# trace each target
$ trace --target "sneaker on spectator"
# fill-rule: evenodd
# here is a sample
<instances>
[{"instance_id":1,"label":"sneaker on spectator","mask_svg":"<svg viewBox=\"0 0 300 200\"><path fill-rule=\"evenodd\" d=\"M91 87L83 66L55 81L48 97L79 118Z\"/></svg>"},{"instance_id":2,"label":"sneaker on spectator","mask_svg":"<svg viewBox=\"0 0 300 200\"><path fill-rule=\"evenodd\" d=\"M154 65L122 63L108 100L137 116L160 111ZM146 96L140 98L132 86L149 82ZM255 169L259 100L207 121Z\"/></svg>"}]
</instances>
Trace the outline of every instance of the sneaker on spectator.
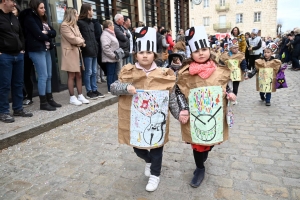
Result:
<instances>
[{"instance_id":1,"label":"sneaker on spectator","mask_svg":"<svg viewBox=\"0 0 300 200\"><path fill-rule=\"evenodd\" d=\"M25 109L20 110L16 111L18 110L14 110L13 115L14 116L28 117L32 117L33 115L33 114L29 112L24 110Z\"/></svg>"},{"instance_id":2,"label":"sneaker on spectator","mask_svg":"<svg viewBox=\"0 0 300 200\"><path fill-rule=\"evenodd\" d=\"M102 83L101 79L99 79L98 78L97 83Z\"/></svg>"},{"instance_id":3,"label":"sneaker on spectator","mask_svg":"<svg viewBox=\"0 0 300 200\"><path fill-rule=\"evenodd\" d=\"M238 103L239 102L235 101L231 103L234 105L237 105Z\"/></svg>"},{"instance_id":4,"label":"sneaker on spectator","mask_svg":"<svg viewBox=\"0 0 300 200\"><path fill-rule=\"evenodd\" d=\"M96 90L97 91L93 91L93 92L97 97L98 99L98 97L103 98L106 96L104 95Z\"/></svg>"},{"instance_id":5,"label":"sneaker on spectator","mask_svg":"<svg viewBox=\"0 0 300 200\"><path fill-rule=\"evenodd\" d=\"M98 98L96 94L95 95L92 91L88 91L90 92L87 92L87 96L86 97L87 99L91 99L94 100Z\"/></svg>"},{"instance_id":6,"label":"sneaker on spectator","mask_svg":"<svg viewBox=\"0 0 300 200\"><path fill-rule=\"evenodd\" d=\"M11 123L15 121L13 117L6 113L0 113L0 121L7 123Z\"/></svg>"},{"instance_id":7,"label":"sneaker on spectator","mask_svg":"<svg viewBox=\"0 0 300 200\"><path fill-rule=\"evenodd\" d=\"M79 96L78 94L78 100L84 104L88 104L89 103L89 99L88 101L81 93Z\"/></svg>"},{"instance_id":8,"label":"sneaker on spectator","mask_svg":"<svg viewBox=\"0 0 300 200\"><path fill-rule=\"evenodd\" d=\"M28 99L24 99L23 102L24 107L25 106L29 106L29 105L33 104L33 101Z\"/></svg>"},{"instance_id":9,"label":"sneaker on spectator","mask_svg":"<svg viewBox=\"0 0 300 200\"><path fill-rule=\"evenodd\" d=\"M270 102L266 102L266 106L271 106L271 103Z\"/></svg>"},{"instance_id":10,"label":"sneaker on spectator","mask_svg":"<svg viewBox=\"0 0 300 200\"><path fill-rule=\"evenodd\" d=\"M82 102L77 99L76 96L72 95L74 96L70 96L70 104L72 104L78 106L82 105Z\"/></svg>"}]
</instances>

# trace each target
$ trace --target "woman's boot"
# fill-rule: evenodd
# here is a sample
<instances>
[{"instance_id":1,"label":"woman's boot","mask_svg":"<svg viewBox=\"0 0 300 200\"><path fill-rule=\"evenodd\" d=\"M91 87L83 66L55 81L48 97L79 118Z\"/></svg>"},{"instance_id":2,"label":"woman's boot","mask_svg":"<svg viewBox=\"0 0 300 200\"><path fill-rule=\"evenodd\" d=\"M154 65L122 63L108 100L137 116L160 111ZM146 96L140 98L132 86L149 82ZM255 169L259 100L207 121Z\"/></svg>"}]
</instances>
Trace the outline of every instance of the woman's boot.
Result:
<instances>
[{"instance_id":1,"label":"woman's boot","mask_svg":"<svg viewBox=\"0 0 300 200\"><path fill-rule=\"evenodd\" d=\"M47 99L45 95L41 96L41 95L39 96L40 100L40 110L55 111L56 109L57 108L53 107L50 105L49 104L47 101Z\"/></svg>"},{"instance_id":2,"label":"woman's boot","mask_svg":"<svg viewBox=\"0 0 300 200\"><path fill-rule=\"evenodd\" d=\"M53 107L62 107L62 105L61 104L57 104L54 100L52 94L53 93L47 93L46 95L48 103Z\"/></svg>"}]
</instances>

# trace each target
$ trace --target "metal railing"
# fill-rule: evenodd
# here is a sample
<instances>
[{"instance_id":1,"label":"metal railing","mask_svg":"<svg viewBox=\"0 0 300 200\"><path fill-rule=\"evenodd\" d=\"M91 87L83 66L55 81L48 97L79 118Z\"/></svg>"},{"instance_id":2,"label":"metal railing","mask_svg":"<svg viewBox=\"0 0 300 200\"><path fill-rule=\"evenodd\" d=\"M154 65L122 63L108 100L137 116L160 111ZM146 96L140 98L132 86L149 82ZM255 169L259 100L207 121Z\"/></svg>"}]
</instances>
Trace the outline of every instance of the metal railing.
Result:
<instances>
[{"instance_id":1,"label":"metal railing","mask_svg":"<svg viewBox=\"0 0 300 200\"><path fill-rule=\"evenodd\" d=\"M231 22L228 22L224 23L219 23L213 24L213 29L215 30L230 29L231 27Z\"/></svg>"},{"instance_id":2,"label":"metal railing","mask_svg":"<svg viewBox=\"0 0 300 200\"><path fill-rule=\"evenodd\" d=\"M217 12L226 11L228 11L230 7L230 4L229 3L225 3L225 5L216 4L215 7Z\"/></svg>"}]
</instances>

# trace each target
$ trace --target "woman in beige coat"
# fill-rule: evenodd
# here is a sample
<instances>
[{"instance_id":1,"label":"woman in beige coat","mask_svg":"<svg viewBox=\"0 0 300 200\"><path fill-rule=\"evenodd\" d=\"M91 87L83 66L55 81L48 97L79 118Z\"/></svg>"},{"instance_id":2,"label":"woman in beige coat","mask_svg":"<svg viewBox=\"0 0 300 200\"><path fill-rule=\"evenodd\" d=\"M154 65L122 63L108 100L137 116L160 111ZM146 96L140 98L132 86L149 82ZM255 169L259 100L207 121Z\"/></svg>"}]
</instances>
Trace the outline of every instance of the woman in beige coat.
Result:
<instances>
[{"instance_id":1,"label":"woman in beige coat","mask_svg":"<svg viewBox=\"0 0 300 200\"><path fill-rule=\"evenodd\" d=\"M90 103L82 94L82 79L80 65L80 60L82 65L83 65L81 53L80 46L85 47L85 41L82 36L77 25L78 15L77 10L73 8L67 8L64 15L64 19L62 23L60 28L61 38L62 57L61 66L61 70L67 71L68 75L68 87L70 95L70 104L76 105L80 105L83 103ZM76 77L76 84L78 95L78 100L74 94L74 80Z\"/></svg>"}]
</instances>

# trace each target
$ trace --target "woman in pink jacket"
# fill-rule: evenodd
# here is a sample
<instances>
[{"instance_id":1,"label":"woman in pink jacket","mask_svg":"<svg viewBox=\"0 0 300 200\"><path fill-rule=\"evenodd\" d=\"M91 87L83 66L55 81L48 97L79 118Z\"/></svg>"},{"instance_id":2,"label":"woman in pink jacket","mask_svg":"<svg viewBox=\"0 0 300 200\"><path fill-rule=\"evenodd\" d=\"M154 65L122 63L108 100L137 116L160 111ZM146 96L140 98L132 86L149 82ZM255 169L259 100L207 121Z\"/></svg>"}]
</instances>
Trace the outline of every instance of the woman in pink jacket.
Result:
<instances>
[{"instance_id":1,"label":"woman in pink jacket","mask_svg":"<svg viewBox=\"0 0 300 200\"><path fill-rule=\"evenodd\" d=\"M102 63L106 63L107 75L107 84L109 94L110 92L110 85L117 80L117 65L118 61L116 58L114 51L118 49L119 47L119 43L116 37L114 30L114 23L110 20L106 20L103 24L103 29L104 29L100 39L101 40L102 50Z\"/></svg>"}]
</instances>

